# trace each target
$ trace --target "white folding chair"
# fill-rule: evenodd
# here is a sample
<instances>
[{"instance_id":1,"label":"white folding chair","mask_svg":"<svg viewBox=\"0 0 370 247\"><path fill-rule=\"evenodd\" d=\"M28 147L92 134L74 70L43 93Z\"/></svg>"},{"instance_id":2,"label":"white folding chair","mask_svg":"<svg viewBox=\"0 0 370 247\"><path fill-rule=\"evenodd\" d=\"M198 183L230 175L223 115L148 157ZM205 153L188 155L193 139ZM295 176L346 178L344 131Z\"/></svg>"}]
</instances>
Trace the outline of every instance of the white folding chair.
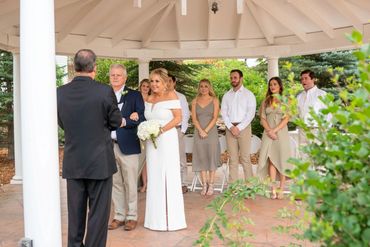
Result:
<instances>
[{"instance_id":1,"label":"white folding chair","mask_svg":"<svg viewBox=\"0 0 370 247\"><path fill-rule=\"evenodd\" d=\"M261 145L261 140L258 136L254 135L252 135L251 142L250 154L254 154L259 152ZM252 171L255 176L257 172L257 165L253 165L252 163Z\"/></svg>"},{"instance_id":2,"label":"white folding chair","mask_svg":"<svg viewBox=\"0 0 370 247\"><path fill-rule=\"evenodd\" d=\"M192 134L188 134L184 136L185 148L185 153L192 154L193 152L193 145L194 139L193 141L193 136ZM193 190L194 177L193 180L191 184L191 185L188 186L188 188L190 191L194 191ZM189 162L187 162L187 165L192 164Z\"/></svg>"},{"instance_id":3,"label":"white folding chair","mask_svg":"<svg viewBox=\"0 0 370 247\"><path fill-rule=\"evenodd\" d=\"M222 164L220 168L222 169L222 177L221 184L219 187L215 186L214 190L219 192L222 193L224 189L226 183L228 179L229 160L229 157L227 157L226 162ZM219 135L219 142L221 154L225 153L227 150L226 138L225 135Z\"/></svg>"},{"instance_id":4,"label":"white folding chair","mask_svg":"<svg viewBox=\"0 0 370 247\"><path fill-rule=\"evenodd\" d=\"M214 190L214 191L218 191L222 193L226 183L227 182L228 172L229 159L228 157L226 163L223 163L221 167L220 167L222 170L222 181L219 187L216 184ZM203 185L198 172L195 172L194 175L192 183L192 191L199 190L197 189L201 190L203 186ZM224 135L219 135L219 142L221 154L225 152L227 150L226 139Z\"/></svg>"},{"instance_id":5,"label":"white folding chair","mask_svg":"<svg viewBox=\"0 0 370 247\"><path fill-rule=\"evenodd\" d=\"M291 152L291 156L294 158L298 158L299 156L298 144L296 140L293 136L290 136L290 142Z\"/></svg>"}]
</instances>

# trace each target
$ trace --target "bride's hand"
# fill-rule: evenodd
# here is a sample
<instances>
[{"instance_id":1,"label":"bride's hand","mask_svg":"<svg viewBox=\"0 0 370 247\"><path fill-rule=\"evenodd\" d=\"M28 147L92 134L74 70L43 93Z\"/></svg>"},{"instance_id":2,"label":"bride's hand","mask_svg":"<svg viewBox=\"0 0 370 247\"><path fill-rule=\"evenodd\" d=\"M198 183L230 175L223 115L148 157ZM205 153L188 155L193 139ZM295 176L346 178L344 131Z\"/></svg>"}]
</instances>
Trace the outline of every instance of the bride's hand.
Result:
<instances>
[{"instance_id":1,"label":"bride's hand","mask_svg":"<svg viewBox=\"0 0 370 247\"><path fill-rule=\"evenodd\" d=\"M134 112L130 115L130 119L134 121L138 121L139 119L138 113L136 112Z\"/></svg>"}]
</instances>

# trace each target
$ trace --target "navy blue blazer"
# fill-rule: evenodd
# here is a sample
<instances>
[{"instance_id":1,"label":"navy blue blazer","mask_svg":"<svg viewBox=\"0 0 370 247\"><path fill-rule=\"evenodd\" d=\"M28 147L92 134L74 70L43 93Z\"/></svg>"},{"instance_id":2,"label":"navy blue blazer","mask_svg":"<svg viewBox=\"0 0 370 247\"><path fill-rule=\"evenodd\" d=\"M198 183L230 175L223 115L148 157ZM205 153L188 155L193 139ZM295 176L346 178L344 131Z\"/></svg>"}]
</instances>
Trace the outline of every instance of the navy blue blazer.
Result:
<instances>
[{"instance_id":1,"label":"navy blue blazer","mask_svg":"<svg viewBox=\"0 0 370 247\"><path fill-rule=\"evenodd\" d=\"M116 132L117 134L117 141L120 149L123 154L128 155L133 154L137 154L141 153L140 141L137 135L137 127L141 122L145 121L144 112L145 108L144 101L140 92L135 90L130 89L125 87L122 93L121 100L117 103L123 103L121 110L122 117L126 120L126 125L122 128L118 128ZM137 112L139 116L139 120L137 121L131 120L129 117L133 112Z\"/></svg>"}]
</instances>

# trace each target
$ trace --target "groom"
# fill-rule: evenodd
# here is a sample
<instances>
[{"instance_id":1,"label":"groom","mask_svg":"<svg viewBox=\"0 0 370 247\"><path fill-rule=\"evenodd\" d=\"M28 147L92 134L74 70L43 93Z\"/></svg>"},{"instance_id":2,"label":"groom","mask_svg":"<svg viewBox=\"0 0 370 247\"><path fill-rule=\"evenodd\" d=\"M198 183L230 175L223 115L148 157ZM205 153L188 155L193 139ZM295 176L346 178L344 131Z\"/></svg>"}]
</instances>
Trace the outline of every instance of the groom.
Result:
<instances>
[{"instance_id":1,"label":"groom","mask_svg":"<svg viewBox=\"0 0 370 247\"><path fill-rule=\"evenodd\" d=\"M108 228L110 230L114 230L123 225L125 231L130 231L136 228L137 222L137 185L139 161L139 155L141 151L140 144L137 134L137 127L144 119L144 102L141 93L137 91L129 89L125 85L127 78L127 72L125 67L120 64L112 64L110 67L110 83L114 91L117 98L119 108L123 118L123 127L111 132L111 136L114 144L114 151L118 172L113 175L113 189L112 196L114 207L114 218ZM136 121L131 119L130 116L133 112L137 113L139 117Z\"/></svg>"}]
</instances>

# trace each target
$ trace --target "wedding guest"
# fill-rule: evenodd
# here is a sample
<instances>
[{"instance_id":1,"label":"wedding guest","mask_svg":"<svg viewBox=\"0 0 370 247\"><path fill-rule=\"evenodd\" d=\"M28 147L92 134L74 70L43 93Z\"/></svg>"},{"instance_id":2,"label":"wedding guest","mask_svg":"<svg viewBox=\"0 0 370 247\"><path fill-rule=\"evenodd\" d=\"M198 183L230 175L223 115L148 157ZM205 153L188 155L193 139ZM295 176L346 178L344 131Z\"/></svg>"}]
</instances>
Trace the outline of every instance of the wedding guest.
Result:
<instances>
[{"instance_id":1,"label":"wedding guest","mask_svg":"<svg viewBox=\"0 0 370 247\"><path fill-rule=\"evenodd\" d=\"M147 183L147 176L146 163L146 159L145 150L142 150L142 151L139 158L140 162L138 162L142 165L140 171L141 171L142 187L140 188L140 192L142 192L142 193L146 191ZM150 83L149 79L143 79L142 81L141 79L139 86L139 90L141 93L144 100L144 102L146 102L150 94ZM145 143L144 144L142 141L141 146L144 147Z\"/></svg>"},{"instance_id":2,"label":"wedding guest","mask_svg":"<svg viewBox=\"0 0 370 247\"><path fill-rule=\"evenodd\" d=\"M229 174L229 181L233 182L238 179L238 172L239 160L242 165L245 179L252 177L252 167L250 159L251 135L252 137L251 127L251 123L255 115L256 109L256 99L253 93L243 86L243 74L241 70L235 69L230 71L230 79L232 88L223 96L221 107L221 114L227 128L226 133L226 137L227 147L230 155Z\"/></svg>"},{"instance_id":3,"label":"wedding guest","mask_svg":"<svg viewBox=\"0 0 370 247\"><path fill-rule=\"evenodd\" d=\"M311 118L309 112L311 107L317 114L321 109L326 108L325 104L318 98L326 96L326 92L318 88L315 84L316 77L314 72L308 69L301 72L300 77L301 75L301 83L304 89L301 93L297 96L298 104L299 117L303 119L305 123L309 126L314 130L317 126L314 120L310 119ZM299 145L307 145L307 140L305 134L303 130L299 129Z\"/></svg>"},{"instance_id":4,"label":"wedding guest","mask_svg":"<svg viewBox=\"0 0 370 247\"><path fill-rule=\"evenodd\" d=\"M188 103L186 99L185 95L182 94L175 90L176 86L176 77L170 74L169 75L168 88L166 88L170 91L174 91L179 99L180 101L182 113L182 119L181 123L176 126L177 132L178 132L179 146L180 158L181 172L182 192L184 193L188 192L188 188L185 179L187 172L187 165L185 149L185 142L184 138L186 131L188 127L188 121L190 117L190 113Z\"/></svg>"},{"instance_id":5,"label":"wedding guest","mask_svg":"<svg viewBox=\"0 0 370 247\"><path fill-rule=\"evenodd\" d=\"M163 231L173 231L185 228L187 227L185 217L183 196L181 188L180 166L179 143L176 127L181 121L181 105L175 92L167 90L168 76L165 69L155 69L150 74L150 85L152 93L145 104L145 116L147 120L156 120L161 124L160 135L156 138L156 148L151 140L146 142L146 149L148 180L146 199L146 206L144 227L154 230Z\"/></svg>"},{"instance_id":6,"label":"wedding guest","mask_svg":"<svg viewBox=\"0 0 370 247\"><path fill-rule=\"evenodd\" d=\"M199 83L197 96L192 102L191 113L193 123L195 127L193 150L193 172L200 172L202 184L203 187L200 195L213 195L214 189L215 172L220 164L220 148L216 123L220 109L219 102L214 92L212 85L208 79L202 79Z\"/></svg>"},{"instance_id":7,"label":"wedding guest","mask_svg":"<svg viewBox=\"0 0 370 247\"><path fill-rule=\"evenodd\" d=\"M107 231L111 205L112 176L117 170L110 135L110 131L118 128L123 125L123 120L117 105L117 101L113 91L110 87L94 80L96 73L96 55L92 50L82 49L76 53L74 59L75 77L71 82L62 86L57 89L58 123L65 132L65 143L62 175L67 181L68 229L67 247L87 246L106 247ZM86 222L87 212L89 217Z\"/></svg>"},{"instance_id":8,"label":"wedding guest","mask_svg":"<svg viewBox=\"0 0 370 247\"><path fill-rule=\"evenodd\" d=\"M287 125L290 117L284 113L281 108L281 104L278 95L282 96L283 90L283 85L282 80L278 77L272 77L269 81L266 96L260 107L260 111L261 124L264 128L259 158L258 170L257 172L260 177L265 178L268 174L271 179L271 192L270 199L282 199L286 178L286 170L292 168L292 165L287 161L291 155L290 143L288 129ZM276 189L275 182L277 174L279 175L280 183L279 190Z\"/></svg>"},{"instance_id":9,"label":"wedding guest","mask_svg":"<svg viewBox=\"0 0 370 247\"><path fill-rule=\"evenodd\" d=\"M144 102L140 92L131 89L125 86L127 78L127 70L122 64L112 64L110 68L109 75L110 83L115 93L124 122L123 127L111 133L118 172L113 177L113 191L112 196L114 207L114 216L113 220L109 226L109 230L114 230L123 225L124 231L130 231L135 229L137 224L137 202L138 198L137 191L137 185L139 169L139 155L141 151L140 143L137 134L137 127L144 119ZM129 117L134 112L138 113L138 119L134 120Z\"/></svg>"}]
</instances>

